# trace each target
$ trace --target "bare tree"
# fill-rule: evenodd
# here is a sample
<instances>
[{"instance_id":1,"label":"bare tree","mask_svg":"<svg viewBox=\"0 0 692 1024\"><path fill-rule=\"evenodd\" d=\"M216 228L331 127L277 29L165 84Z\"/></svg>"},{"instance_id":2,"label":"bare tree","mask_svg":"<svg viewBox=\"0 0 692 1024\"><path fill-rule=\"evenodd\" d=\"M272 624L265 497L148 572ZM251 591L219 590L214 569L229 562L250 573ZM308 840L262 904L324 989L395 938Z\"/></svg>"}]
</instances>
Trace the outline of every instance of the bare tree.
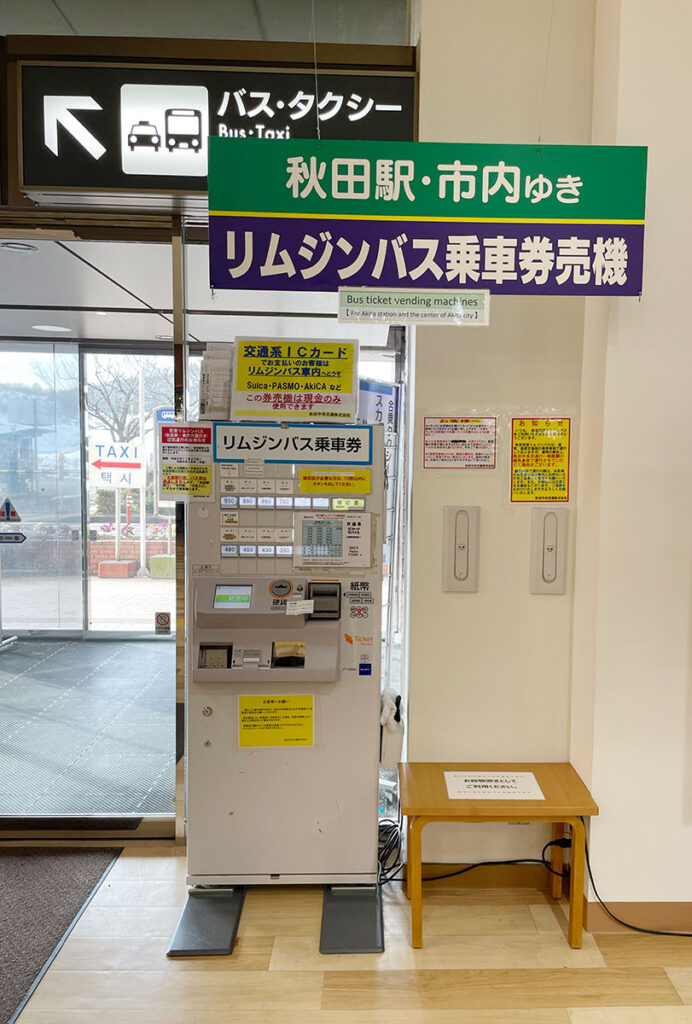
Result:
<instances>
[{"instance_id":1,"label":"bare tree","mask_svg":"<svg viewBox=\"0 0 692 1024\"><path fill-rule=\"evenodd\" d=\"M86 402L90 428L99 427L108 431L115 440L126 442L142 436L139 419L139 369L143 358L147 358L144 367L144 414L159 405L172 405L173 382L172 377L172 367L168 361L157 358L100 355L92 358L88 364Z\"/></svg>"},{"instance_id":2,"label":"bare tree","mask_svg":"<svg viewBox=\"0 0 692 1024\"><path fill-rule=\"evenodd\" d=\"M141 436L139 417L139 368L144 360L144 414L158 406L173 404L173 376L170 361L154 357L99 354L87 356L86 408L90 430L99 429L105 430L117 441L127 442ZM48 388L57 392L77 386L73 375L58 360L49 364L38 360L32 363L32 373Z\"/></svg>"}]
</instances>

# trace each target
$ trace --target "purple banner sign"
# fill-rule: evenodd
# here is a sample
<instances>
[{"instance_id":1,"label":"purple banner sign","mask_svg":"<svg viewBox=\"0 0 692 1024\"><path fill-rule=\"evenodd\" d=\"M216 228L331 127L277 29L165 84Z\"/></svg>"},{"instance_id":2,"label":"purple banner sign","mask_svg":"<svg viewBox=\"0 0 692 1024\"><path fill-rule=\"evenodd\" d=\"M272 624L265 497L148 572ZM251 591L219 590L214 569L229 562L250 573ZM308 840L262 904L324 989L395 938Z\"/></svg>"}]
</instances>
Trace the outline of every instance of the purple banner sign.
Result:
<instances>
[{"instance_id":1,"label":"purple banner sign","mask_svg":"<svg viewBox=\"0 0 692 1024\"><path fill-rule=\"evenodd\" d=\"M488 287L493 294L596 295L637 295L641 292L644 224L487 222L304 217L211 215L210 224L211 287L299 291L335 291L341 286L449 288Z\"/></svg>"}]
</instances>

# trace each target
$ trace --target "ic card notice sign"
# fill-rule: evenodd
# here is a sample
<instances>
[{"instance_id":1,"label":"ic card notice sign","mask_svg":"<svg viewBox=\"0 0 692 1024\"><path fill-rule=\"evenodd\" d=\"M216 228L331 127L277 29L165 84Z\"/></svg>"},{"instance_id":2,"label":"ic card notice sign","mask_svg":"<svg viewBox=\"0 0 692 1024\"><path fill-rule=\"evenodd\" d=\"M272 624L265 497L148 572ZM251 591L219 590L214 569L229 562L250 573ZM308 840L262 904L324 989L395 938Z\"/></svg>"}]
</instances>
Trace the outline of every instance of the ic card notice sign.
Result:
<instances>
[{"instance_id":1,"label":"ic card notice sign","mask_svg":"<svg viewBox=\"0 0 692 1024\"><path fill-rule=\"evenodd\" d=\"M351 421L355 419L358 394L357 371L358 345L356 341L305 339L255 339L237 338L235 348L235 361L231 402L231 415L240 419L274 420L334 420Z\"/></svg>"}]
</instances>

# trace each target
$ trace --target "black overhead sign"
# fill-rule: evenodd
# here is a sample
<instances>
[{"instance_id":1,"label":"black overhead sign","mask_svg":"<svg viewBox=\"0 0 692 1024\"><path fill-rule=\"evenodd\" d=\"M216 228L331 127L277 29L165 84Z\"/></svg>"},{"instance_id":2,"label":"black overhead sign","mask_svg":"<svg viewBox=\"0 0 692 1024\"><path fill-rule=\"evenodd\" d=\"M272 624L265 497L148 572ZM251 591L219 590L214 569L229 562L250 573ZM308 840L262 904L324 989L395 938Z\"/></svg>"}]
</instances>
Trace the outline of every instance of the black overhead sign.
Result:
<instances>
[{"instance_id":1,"label":"black overhead sign","mask_svg":"<svg viewBox=\"0 0 692 1024\"><path fill-rule=\"evenodd\" d=\"M272 139L317 138L318 128L321 138L396 141L412 141L414 128L414 78L412 74L318 73L300 71L198 70L92 65L71 66L26 64L21 67L21 119L23 166L20 170L21 188L28 189L92 190L124 190L130 192L206 192L208 135Z\"/></svg>"}]
</instances>

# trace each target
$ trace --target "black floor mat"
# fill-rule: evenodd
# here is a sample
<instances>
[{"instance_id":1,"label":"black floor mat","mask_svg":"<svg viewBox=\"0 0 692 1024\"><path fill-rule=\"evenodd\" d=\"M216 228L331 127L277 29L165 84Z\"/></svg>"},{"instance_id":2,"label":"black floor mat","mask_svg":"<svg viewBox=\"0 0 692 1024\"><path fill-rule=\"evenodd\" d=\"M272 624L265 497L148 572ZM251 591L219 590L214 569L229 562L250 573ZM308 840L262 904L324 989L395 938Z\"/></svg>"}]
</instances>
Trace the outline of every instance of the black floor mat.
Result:
<instances>
[{"instance_id":1,"label":"black floor mat","mask_svg":"<svg viewBox=\"0 0 692 1024\"><path fill-rule=\"evenodd\" d=\"M0 917L0 1024L10 1021L24 1002L33 985L60 946L65 935L120 853L121 849L29 848L12 848L0 849L0 890L3 896L3 911Z\"/></svg>"}]
</instances>

